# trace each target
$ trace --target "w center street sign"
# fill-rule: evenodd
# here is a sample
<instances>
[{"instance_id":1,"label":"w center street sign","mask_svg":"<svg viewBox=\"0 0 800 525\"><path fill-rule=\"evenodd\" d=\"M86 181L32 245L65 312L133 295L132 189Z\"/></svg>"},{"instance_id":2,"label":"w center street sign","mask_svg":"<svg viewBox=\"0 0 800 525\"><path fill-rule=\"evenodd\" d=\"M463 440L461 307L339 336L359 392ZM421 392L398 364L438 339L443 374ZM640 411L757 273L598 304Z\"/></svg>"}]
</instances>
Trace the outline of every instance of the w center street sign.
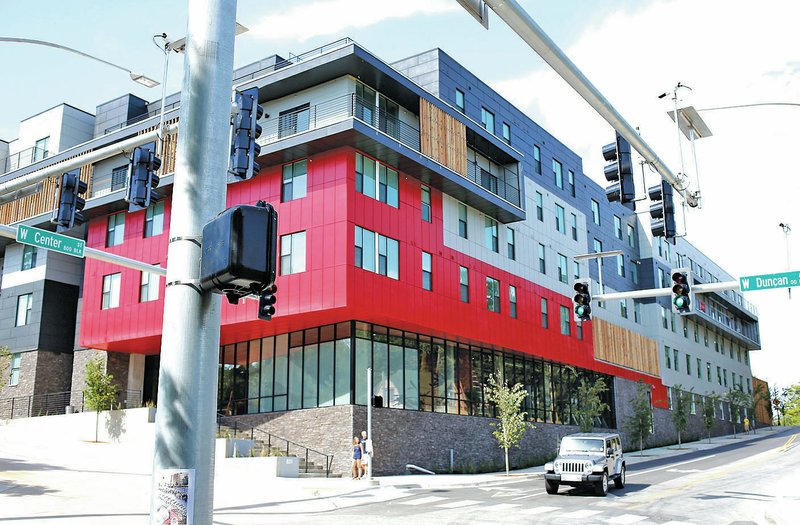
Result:
<instances>
[{"instance_id":1,"label":"w center street sign","mask_svg":"<svg viewBox=\"0 0 800 525\"><path fill-rule=\"evenodd\" d=\"M791 271L782 273L768 274L740 277L740 288L741 292L790 287L796 287L800 286L800 271Z\"/></svg>"},{"instance_id":2,"label":"w center street sign","mask_svg":"<svg viewBox=\"0 0 800 525\"><path fill-rule=\"evenodd\" d=\"M56 251L64 254L81 258L84 258L85 241L83 240L29 226L19 225L17 229L16 241L21 243Z\"/></svg>"}]
</instances>

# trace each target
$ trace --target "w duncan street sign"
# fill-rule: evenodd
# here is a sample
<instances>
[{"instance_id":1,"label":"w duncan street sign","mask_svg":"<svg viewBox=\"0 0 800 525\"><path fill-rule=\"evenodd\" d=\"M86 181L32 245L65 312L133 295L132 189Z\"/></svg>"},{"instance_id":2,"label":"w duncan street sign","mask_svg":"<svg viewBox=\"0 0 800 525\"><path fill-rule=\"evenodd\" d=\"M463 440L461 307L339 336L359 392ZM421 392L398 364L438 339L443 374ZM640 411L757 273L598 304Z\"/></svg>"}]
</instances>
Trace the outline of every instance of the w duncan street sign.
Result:
<instances>
[{"instance_id":1,"label":"w duncan street sign","mask_svg":"<svg viewBox=\"0 0 800 525\"><path fill-rule=\"evenodd\" d=\"M29 226L19 225L17 231L16 240L18 242L62 253L67 255L84 258L85 241L83 240Z\"/></svg>"},{"instance_id":2,"label":"w duncan street sign","mask_svg":"<svg viewBox=\"0 0 800 525\"><path fill-rule=\"evenodd\" d=\"M740 277L740 288L741 292L790 287L800 287L800 271L791 271L782 273L757 275L751 276Z\"/></svg>"}]
</instances>

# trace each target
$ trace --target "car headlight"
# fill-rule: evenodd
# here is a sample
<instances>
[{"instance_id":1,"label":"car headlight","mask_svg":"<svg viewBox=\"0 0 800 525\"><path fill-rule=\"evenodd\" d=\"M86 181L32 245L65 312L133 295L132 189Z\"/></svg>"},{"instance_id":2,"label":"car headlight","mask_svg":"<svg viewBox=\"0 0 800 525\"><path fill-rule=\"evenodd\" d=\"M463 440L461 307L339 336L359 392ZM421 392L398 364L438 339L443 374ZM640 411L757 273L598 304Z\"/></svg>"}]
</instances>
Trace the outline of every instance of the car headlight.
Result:
<instances>
[{"instance_id":1,"label":"car headlight","mask_svg":"<svg viewBox=\"0 0 800 525\"><path fill-rule=\"evenodd\" d=\"M586 462L584 466L584 474L588 474L592 472L593 471L595 466L594 466L592 462Z\"/></svg>"}]
</instances>

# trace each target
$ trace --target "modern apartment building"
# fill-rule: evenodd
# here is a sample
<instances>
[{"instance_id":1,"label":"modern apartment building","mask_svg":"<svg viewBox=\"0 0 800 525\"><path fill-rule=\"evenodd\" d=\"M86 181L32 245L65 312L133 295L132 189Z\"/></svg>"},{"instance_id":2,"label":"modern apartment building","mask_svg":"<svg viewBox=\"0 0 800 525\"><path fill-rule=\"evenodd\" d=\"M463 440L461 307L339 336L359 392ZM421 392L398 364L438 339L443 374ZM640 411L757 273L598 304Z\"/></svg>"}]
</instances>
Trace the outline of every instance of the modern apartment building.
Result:
<instances>
[{"instance_id":1,"label":"modern apartment building","mask_svg":"<svg viewBox=\"0 0 800 525\"><path fill-rule=\"evenodd\" d=\"M724 391L725 384L696 377L695 358L725 370L724 382L750 388L749 351L759 348L757 318L736 294L714 294L695 314L661 325L661 300L595 305L595 320L581 324L572 320L572 280L588 276L598 282L597 264L574 256L617 249L623 254L602 264L606 290L651 289L662 271L691 260L702 283L726 274L687 242L679 241L665 257L663 243L650 241L632 210L606 200L605 191L584 174L580 158L439 48L389 65L348 38L287 60L275 55L234 72L234 86L258 89L264 110L259 176L244 182L228 181L227 205L269 201L279 213L278 312L270 323L256 319L256 300L222 305L218 411L319 450L339 454L366 422L367 368L374 370L375 443L382 450L377 472L396 472L409 462L429 468L447 468L452 448L459 469L496 454L486 418L493 413L482 388L490 374L526 386L528 418L537 425L525 439L518 459L549 453L558 436L575 430L576 387L580 378L606 380L608 411L595 422L597 427L620 428L640 381L649 386L655 409L668 414L670 388L678 384L699 394ZM121 388L155 401L165 282L157 276L90 259L85 262L47 254L47 270L74 287L72 322L60 340L72 369L60 371L77 405L87 358L104 354ZM86 246L166 266L175 137L167 141L161 173L163 200L144 211L129 213L123 199L127 161L124 154L83 167L82 176L89 184L85 231ZM76 147L56 152L46 160L55 163L156 127L158 105L128 95L99 106L90 139ZM27 197L0 207L4 221L47 226L53 184L39 197ZM24 265L26 247L6 241L2 289L17 267ZM35 343L9 344L19 382L31 372L24 364ZM0 332L13 342L45 327L19 327L3 317ZM698 330L718 341L719 351L698 348ZM46 296L30 300L33 314L55 303ZM167 106L167 121L178 117L180 100L174 95ZM31 166L4 174L2 182L37 169ZM670 440L668 427L656 425L657 440ZM1 392L4 397L24 395L16 385ZM691 374L684 373L685 355L691 360Z\"/></svg>"}]
</instances>

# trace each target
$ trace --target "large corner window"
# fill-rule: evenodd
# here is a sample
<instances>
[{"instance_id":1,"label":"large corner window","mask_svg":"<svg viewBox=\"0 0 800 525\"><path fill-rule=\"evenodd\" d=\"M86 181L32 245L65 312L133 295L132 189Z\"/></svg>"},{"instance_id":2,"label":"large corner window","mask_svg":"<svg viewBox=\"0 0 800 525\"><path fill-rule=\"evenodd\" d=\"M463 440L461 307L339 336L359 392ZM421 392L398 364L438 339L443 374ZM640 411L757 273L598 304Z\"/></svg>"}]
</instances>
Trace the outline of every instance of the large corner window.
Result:
<instances>
[{"instance_id":1,"label":"large corner window","mask_svg":"<svg viewBox=\"0 0 800 525\"><path fill-rule=\"evenodd\" d=\"M303 160L284 165L282 169L282 202L286 202L305 197L307 193L307 160Z\"/></svg>"},{"instance_id":2,"label":"large corner window","mask_svg":"<svg viewBox=\"0 0 800 525\"><path fill-rule=\"evenodd\" d=\"M17 306L15 327L24 326L30 323L31 319L33 296L32 292L27 294L19 295L17 298Z\"/></svg>"},{"instance_id":3,"label":"large corner window","mask_svg":"<svg viewBox=\"0 0 800 525\"><path fill-rule=\"evenodd\" d=\"M280 241L280 275L288 275L306 271L306 232L304 231L281 236Z\"/></svg>"},{"instance_id":4,"label":"large corner window","mask_svg":"<svg viewBox=\"0 0 800 525\"><path fill-rule=\"evenodd\" d=\"M365 156L360 153L356 153L356 191L371 198L378 200L391 206L397 208L399 204L399 180L397 171L371 158Z\"/></svg>"},{"instance_id":5,"label":"large corner window","mask_svg":"<svg viewBox=\"0 0 800 525\"><path fill-rule=\"evenodd\" d=\"M123 243L125 226L125 212L122 212L108 216L107 226L106 246L109 247L120 245Z\"/></svg>"},{"instance_id":6,"label":"large corner window","mask_svg":"<svg viewBox=\"0 0 800 525\"><path fill-rule=\"evenodd\" d=\"M163 233L164 215L164 201L159 201L158 203L152 204L147 208L145 213L144 234L145 238L159 235Z\"/></svg>"},{"instance_id":7,"label":"large corner window","mask_svg":"<svg viewBox=\"0 0 800 525\"><path fill-rule=\"evenodd\" d=\"M283 111L279 112L278 137L280 138L292 135L309 129L310 119L310 105L308 103Z\"/></svg>"},{"instance_id":8,"label":"large corner window","mask_svg":"<svg viewBox=\"0 0 800 525\"><path fill-rule=\"evenodd\" d=\"M399 245L398 241L355 225L355 266L394 279L399 279Z\"/></svg>"},{"instance_id":9,"label":"large corner window","mask_svg":"<svg viewBox=\"0 0 800 525\"><path fill-rule=\"evenodd\" d=\"M103 276L103 283L102 294L101 309L109 309L119 307L121 280L121 272Z\"/></svg>"}]
</instances>

